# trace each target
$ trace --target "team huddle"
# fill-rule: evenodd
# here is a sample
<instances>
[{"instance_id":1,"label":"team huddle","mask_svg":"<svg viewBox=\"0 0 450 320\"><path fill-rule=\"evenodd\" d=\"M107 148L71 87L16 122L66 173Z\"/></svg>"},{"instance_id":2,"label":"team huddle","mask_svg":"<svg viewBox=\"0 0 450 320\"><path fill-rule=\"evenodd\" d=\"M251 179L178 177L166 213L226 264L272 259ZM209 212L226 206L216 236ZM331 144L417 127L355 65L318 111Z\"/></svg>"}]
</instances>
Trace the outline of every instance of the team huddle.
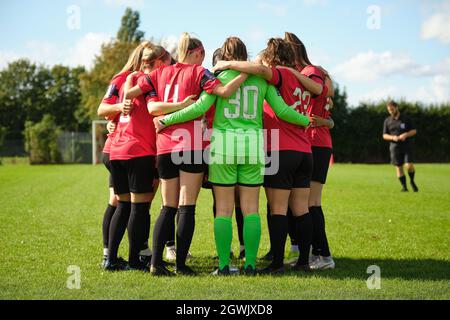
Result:
<instances>
[{"instance_id":1,"label":"team huddle","mask_svg":"<svg viewBox=\"0 0 450 320\"><path fill-rule=\"evenodd\" d=\"M282 274L288 269L300 272L335 268L328 244L321 200L332 152L330 129L335 125L331 117L333 85L327 70L311 64L304 45L294 34L286 32L284 38L270 38L266 47L252 62L248 61L246 46L238 37L229 37L213 56L213 73L202 67L206 52L201 41L185 33L180 37L176 61L163 47L144 41L134 50L125 66L112 80L98 111L99 116L107 118L109 134L103 152L103 161L110 173L110 199L103 218L104 269L111 271L128 270L146 271L156 276L195 275L196 271L186 264L191 255L189 249L194 235L197 198L202 187L212 190L215 241L219 266L212 274L217 276L241 273L248 275L263 274ZM261 270L256 265L261 236L261 223L259 202L262 185L267 199L267 219L271 249L263 258L271 263ZM232 221L233 211L236 217L240 246L239 259L246 260L242 271L231 265ZM149 249L151 203L160 185L163 204L153 228L152 245ZM127 229L129 244L128 262L118 256L118 248ZM290 254L285 258L285 246L288 234L291 242ZM174 269L167 260L175 260Z\"/></svg>"}]
</instances>

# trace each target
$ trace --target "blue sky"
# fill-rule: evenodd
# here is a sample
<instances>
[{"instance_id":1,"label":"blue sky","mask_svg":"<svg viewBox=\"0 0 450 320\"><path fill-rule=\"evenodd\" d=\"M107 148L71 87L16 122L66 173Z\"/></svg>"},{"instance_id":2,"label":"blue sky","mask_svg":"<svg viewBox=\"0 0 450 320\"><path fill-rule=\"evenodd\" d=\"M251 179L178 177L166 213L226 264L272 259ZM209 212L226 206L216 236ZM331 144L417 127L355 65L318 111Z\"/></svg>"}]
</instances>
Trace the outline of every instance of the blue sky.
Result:
<instances>
[{"instance_id":1,"label":"blue sky","mask_svg":"<svg viewBox=\"0 0 450 320\"><path fill-rule=\"evenodd\" d=\"M339 84L346 87L350 103L355 104L363 100L377 100L388 96L433 103L450 101L450 1L400 0L393 1L367 0L294 0L208 1L112 0L39 0L18 0L14 1L2 1L0 5L0 25L3 31L0 35L0 69L16 58L24 57L50 65L61 63L73 66L80 64L89 67L102 42L107 41L116 35L124 9L129 6L141 12L141 30L154 39L164 39L167 46L174 45L180 33L184 31L193 33L202 40L208 53L204 66L210 67L210 55L230 35L239 36L247 45L249 52L254 55L265 47L268 37L283 36L285 30L293 32L305 43L312 63L323 65Z\"/></svg>"}]
</instances>

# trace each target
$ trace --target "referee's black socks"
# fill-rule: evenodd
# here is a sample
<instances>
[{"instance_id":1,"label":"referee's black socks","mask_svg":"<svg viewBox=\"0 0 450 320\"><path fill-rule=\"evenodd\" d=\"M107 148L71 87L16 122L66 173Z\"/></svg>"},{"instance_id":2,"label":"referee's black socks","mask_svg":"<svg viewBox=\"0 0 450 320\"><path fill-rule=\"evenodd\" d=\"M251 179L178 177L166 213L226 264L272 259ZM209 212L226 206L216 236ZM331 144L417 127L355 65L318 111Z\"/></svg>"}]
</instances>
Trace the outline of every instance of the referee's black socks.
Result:
<instances>
[{"instance_id":1,"label":"referee's black socks","mask_svg":"<svg viewBox=\"0 0 450 320\"><path fill-rule=\"evenodd\" d=\"M145 241L146 231L147 227L146 224L149 223L149 214L150 202L144 203L132 203L130 217L128 223L129 254L129 263L131 266L135 266L139 264L139 254L141 247Z\"/></svg>"},{"instance_id":2,"label":"referee's black socks","mask_svg":"<svg viewBox=\"0 0 450 320\"><path fill-rule=\"evenodd\" d=\"M109 231L108 252L108 259L113 262L117 260L117 255L119 246L124 234L127 227L131 209L131 202L119 201L117 207L111 220Z\"/></svg>"},{"instance_id":3,"label":"referee's black socks","mask_svg":"<svg viewBox=\"0 0 450 320\"><path fill-rule=\"evenodd\" d=\"M192 240L195 227L195 205L185 205L183 206L179 206L178 213L177 229L176 236L177 240L176 247L176 266L178 270L184 267L186 259L190 246Z\"/></svg>"},{"instance_id":4,"label":"referee's black socks","mask_svg":"<svg viewBox=\"0 0 450 320\"><path fill-rule=\"evenodd\" d=\"M153 233L152 256L151 265L162 265L162 258L164 249L170 233L170 229L173 225L174 218L177 212L177 208L163 206L159 216L155 223Z\"/></svg>"},{"instance_id":5,"label":"referee's black socks","mask_svg":"<svg viewBox=\"0 0 450 320\"><path fill-rule=\"evenodd\" d=\"M296 233L299 246L300 255L298 260L297 265L309 265L309 256L312 239L313 228L313 224L310 212L303 215L295 217L296 223Z\"/></svg>"},{"instance_id":6,"label":"referee's black socks","mask_svg":"<svg viewBox=\"0 0 450 320\"><path fill-rule=\"evenodd\" d=\"M403 190L407 190L406 179L407 178L403 175L404 176L399 177L400 183L402 184Z\"/></svg>"}]
</instances>

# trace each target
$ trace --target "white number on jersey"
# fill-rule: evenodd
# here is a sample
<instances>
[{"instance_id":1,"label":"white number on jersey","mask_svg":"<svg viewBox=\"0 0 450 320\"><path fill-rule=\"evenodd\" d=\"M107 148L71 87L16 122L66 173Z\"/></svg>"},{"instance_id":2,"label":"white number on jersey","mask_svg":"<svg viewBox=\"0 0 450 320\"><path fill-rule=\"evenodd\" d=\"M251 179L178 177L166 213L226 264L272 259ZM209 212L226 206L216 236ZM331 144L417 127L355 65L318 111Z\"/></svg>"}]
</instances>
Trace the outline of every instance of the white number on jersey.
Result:
<instances>
[{"instance_id":1,"label":"white number on jersey","mask_svg":"<svg viewBox=\"0 0 450 320\"><path fill-rule=\"evenodd\" d=\"M295 88L293 95L296 96L299 100L292 105L292 107L298 112L306 115L308 107L311 101L311 94L310 92L306 90L302 92L302 89L298 87Z\"/></svg>"},{"instance_id":2,"label":"white number on jersey","mask_svg":"<svg viewBox=\"0 0 450 320\"><path fill-rule=\"evenodd\" d=\"M243 111L241 115L241 90L239 87L235 94L235 98L230 99L228 100L229 104L233 105L235 107L226 107L224 110L224 114L226 118L230 119L234 119L238 118L242 116L245 119L251 120L257 118L258 107L257 109L259 89L255 86L244 86L242 91L243 93ZM249 106L249 97L252 92L253 96L253 105Z\"/></svg>"},{"instance_id":3,"label":"white number on jersey","mask_svg":"<svg viewBox=\"0 0 450 320\"><path fill-rule=\"evenodd\" d=\"M164 102L167 102L168 100L171 88L171 86L170 84L166 84L164 95ZM173 102L176 103L178 102L178 98L179 86L177 83L174 87Z\"/></svg>"}]
</instances>

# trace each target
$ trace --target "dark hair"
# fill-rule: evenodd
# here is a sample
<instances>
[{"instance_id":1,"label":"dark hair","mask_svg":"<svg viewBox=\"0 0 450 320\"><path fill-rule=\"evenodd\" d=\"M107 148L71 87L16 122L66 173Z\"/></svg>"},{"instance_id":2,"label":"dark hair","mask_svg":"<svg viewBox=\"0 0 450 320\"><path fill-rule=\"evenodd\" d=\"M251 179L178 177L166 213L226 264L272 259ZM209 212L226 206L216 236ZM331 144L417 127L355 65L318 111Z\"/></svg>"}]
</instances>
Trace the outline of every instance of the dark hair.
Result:
<instances>
[{"instance_id":1,"label":"dark hair","mask_svg":"<svg viewBox=\"0 0 450 320\"><path fill-rule=\"evenodd\" d=\"M218 61L222 60L222 50L223 49L219 48L215 50L213 54L212 61L212 65L214 66L216 65Z\"/></svg>"},{"instance_id":2,"label":"dark hair","mask_svg":"<svg viewBox=\"0 0 450 320\"><path fill-rule=\"evenodd\" d=\"M306 48L302 41L294 34L289 32L285 32L285 35L284 39L287 43L291 45L294 55L295 63L300 66L304 67L307 65L313 65L309 59L306 49Z\"/></svg>"},{"instance_id":3,"label":"dark hair","mask_svg":"<svg viewBox=\"0 0 450 320\"><path fill-rule=\"evenodd\" d=\"M397 108L398 108L398 104L393 100L390 100L387 104L387 106L391 106Z\"/></svg>"},{"instance_id":4,"label":"dark hair","mask_svg":"<svg viewBox=\"0 0 450 320\"><path fill-rule=\"evenodd\" d=\"M280 38L270 38L267 44L267 48L263 52L261 57L270 67L283 66L290 67L294 68L295 66L294 54L291 46L284 40Z\"/></svg>"},{"instance_id":5,"label":"dark hair","mask_svg":"<svg viewBox=\"0 0 450 320\"><path fill-rule=\"evenodd\" d=\"M232 61L230 60L246 61L248 57L247 50L245 45L240 38L236 37L230 37L225 40L225 41L221 49L222 54L222 58L223 60Z\"/></svg>"}]
</instances>

